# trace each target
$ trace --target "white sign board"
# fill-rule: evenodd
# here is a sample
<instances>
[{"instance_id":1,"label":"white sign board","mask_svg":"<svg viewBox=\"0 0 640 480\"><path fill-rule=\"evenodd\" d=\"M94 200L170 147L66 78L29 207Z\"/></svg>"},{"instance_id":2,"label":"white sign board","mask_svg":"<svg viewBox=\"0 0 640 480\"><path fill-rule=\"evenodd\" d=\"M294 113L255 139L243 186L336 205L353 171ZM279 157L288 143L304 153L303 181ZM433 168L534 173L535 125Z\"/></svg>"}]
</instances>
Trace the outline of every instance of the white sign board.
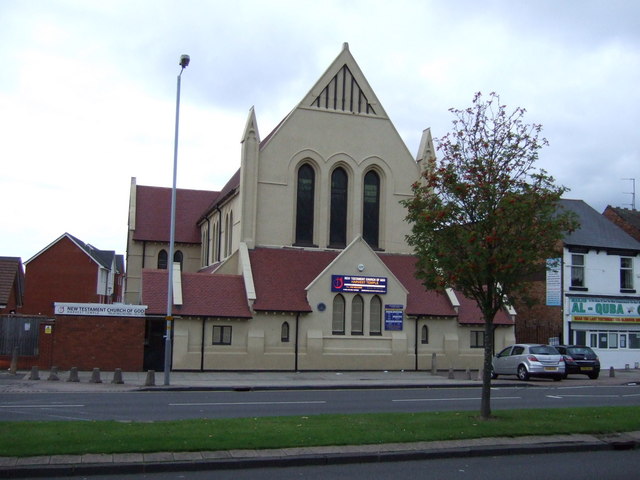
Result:
<instances>
[{"instance_id":1,"label":"white sign board","mask_svg":"<svg viewBox=\"0 0 640 480\"><path fill-rule=\"evenodd\" d=\"M61 303L55 302L55 314L60 315L95 316L135 317L144 317L147 306L145 305L111 304L79 303Z\"/></svg>"}]
</instances>

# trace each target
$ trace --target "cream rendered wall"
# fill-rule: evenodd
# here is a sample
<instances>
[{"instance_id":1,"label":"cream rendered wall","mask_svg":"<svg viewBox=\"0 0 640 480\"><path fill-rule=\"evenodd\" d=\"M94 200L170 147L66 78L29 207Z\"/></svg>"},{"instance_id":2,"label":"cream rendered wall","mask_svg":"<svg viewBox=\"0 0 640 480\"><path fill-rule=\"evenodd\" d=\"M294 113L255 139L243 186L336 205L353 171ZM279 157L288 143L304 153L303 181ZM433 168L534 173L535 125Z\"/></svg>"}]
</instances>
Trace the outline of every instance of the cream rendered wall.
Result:
<instances>
[{"instance_id":1,"label":"cream rendered wall","mask_svg":"<svg viewBox=\"0 0 640 480\"><path fill-rule=\"evenodd\" d=\"M404 236L410 232L410 227L404 220L407 211L398 202L410 196L411 185L419 178L419 168L389 120L385 118L298 107L260 152L259 167L256 245L290 245L294 242L297 168L307 159L316 171L316 189L314 241L321 249L327 246L329 231L330 176L334 168L341 165L349 174L347 244L362 232L362 185L365 172L374 167L381 178L380 247L388 252L411 253Z\"/></svg>"}]
</instances>

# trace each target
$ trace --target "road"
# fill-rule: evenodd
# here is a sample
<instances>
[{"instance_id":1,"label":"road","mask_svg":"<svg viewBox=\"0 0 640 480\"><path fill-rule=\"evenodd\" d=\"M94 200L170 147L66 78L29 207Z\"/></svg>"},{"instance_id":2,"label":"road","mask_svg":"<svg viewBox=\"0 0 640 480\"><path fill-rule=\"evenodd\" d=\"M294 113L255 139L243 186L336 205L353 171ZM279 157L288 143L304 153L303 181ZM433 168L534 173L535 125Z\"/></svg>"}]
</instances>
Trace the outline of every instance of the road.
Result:
<instances>
[{"instance_id":1,"label":"road","mask_svg":"<svg viewBox=\"0 0 640 480\"><path fill-rule=\"evenodd\" d=\"M519 480L555 480L559 479L586 480L598 479L607 480L627 480L635 478L640 469L640 450L630 451L606 451L488 457L454 458L399 462L289 467L283 468L241 469L217 471L197 471L127 475L102 475L87 477L91 480L140 480L144 479L165 480L246 480L258 478L262 480L275 480L294 479L317 480L332 479L366 480L375 479L411 480L425 478L455 480L488 480L517 478ZM83 477L71 477L77 479Z\"/></svg>"},{"instance_id":2,"label":"road","mask_svg":"<svg viewBox=\"0 0 640 480\"><path fill-rule=\"evenodd\" d=\"M49 420L87 420L152 421L200 418L212 418L287 415L309 415L335 413L351 414L355 413L475 410L479 408L481 391L479 387L467 388L383 389L341 390L215 391L173 391L101 393L6 393L0 395L0 421ZM640 406L640 385L599 386L550 386L522 387L499 387L492 390L492 409L545 408L600 406Z\"/></svg>"}]
</instances>

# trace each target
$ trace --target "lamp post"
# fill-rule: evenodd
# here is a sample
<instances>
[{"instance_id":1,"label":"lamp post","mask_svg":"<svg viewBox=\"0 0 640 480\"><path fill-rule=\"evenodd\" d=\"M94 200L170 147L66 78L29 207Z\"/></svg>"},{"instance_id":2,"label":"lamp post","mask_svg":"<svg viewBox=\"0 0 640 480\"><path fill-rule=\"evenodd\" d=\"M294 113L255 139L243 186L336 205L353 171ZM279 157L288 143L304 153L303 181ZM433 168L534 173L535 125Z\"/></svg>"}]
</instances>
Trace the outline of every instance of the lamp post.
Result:
<instances>
[{"instance_id":1,"label":"lamp post","mask_svg":"<svg viewBox=\"0 0 640 480\"><path fill-rule=\"evenodd\" d=\"M171 201L170 226L170 236L168 260L168 266L167 307L165 341L164 370L164 385L170 385L170 375L172 351L172 346L171 337L173 318L172 314L173 296L173 281L174 259L175 235L176 188L178 147L179 118L181 75L185 68L189 65L190 59L189 55L181 55L179 64L181 68L177 78L176 110L175 129L174 144L173 177Z\"/></svg>"}]
</instances>

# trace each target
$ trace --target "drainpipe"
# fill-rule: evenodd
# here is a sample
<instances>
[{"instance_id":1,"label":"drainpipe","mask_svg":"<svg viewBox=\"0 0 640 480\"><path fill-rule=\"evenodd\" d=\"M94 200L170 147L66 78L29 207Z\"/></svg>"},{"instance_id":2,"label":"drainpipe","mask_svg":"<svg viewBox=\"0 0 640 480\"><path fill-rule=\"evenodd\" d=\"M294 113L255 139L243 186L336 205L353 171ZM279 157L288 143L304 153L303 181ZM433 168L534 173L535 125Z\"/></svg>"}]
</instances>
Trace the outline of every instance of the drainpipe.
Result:
<instances>
[{"instance_id":1,"label":"drainpipe","mask_svg":"<svg viewBox=\"0 0 640 480\"><path fill-rule=\"evenodd\" d=\"M415 364L415 371L419 371L418 358L418 336L419 330L418 325L420 317L418 315L415 320L415 335L414 342Z\"/></svg>"},{"instance_id":2,"label":"drainpipe","mask_svg":"<svg viewBox=\"0 0 640 480\"><path fill-rule=\"evenodd\" d=\"M202 325L201 346L201 359L200 372L204 371L204 364L205 342L205 327L206 319L207 318L203 317L202 321Z\"/></svg>"},{"instance_id":3,"label":"drainpipe","mask_svg":"<svg viewBox=\"0 0 640 480\"><path fill-rule=\"evenodd\" d=\"M297 312L296 316L295 329L295 344L294 349L295 347L294 360L294 371L297 372L298 370L298 366L299 344L299 338L298 334L299 328L299 322L300 312Z\"/></svg>"}]
</instances>

